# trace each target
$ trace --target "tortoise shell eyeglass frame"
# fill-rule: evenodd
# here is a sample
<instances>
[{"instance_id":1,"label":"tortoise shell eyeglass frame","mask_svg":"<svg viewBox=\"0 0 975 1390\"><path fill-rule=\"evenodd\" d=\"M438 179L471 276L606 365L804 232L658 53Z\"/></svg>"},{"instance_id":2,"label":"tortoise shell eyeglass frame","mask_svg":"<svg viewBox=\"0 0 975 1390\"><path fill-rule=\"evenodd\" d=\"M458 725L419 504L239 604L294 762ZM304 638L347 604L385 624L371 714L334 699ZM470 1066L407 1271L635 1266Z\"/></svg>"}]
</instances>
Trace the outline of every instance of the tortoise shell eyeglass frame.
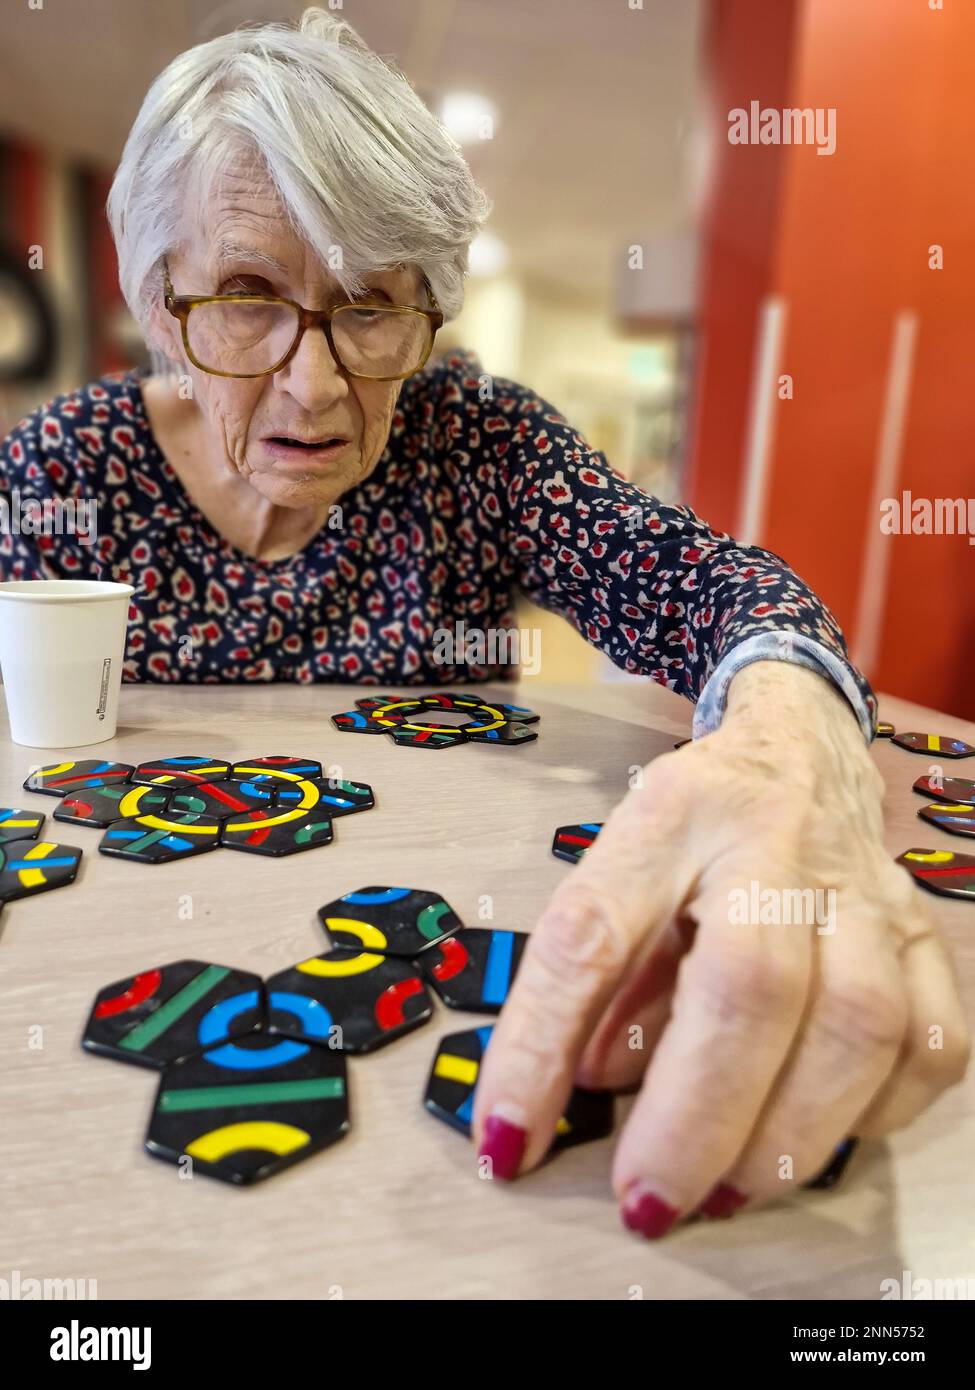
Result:
<instances>
[{"instance_id":1,"label":"tortoise shell eyeglass frame","mask_svg":"<svg viewBox=\"0 0 975 1390\"><path fill-rule=\"evenodd\" d=\"M306 329L319 326L323 329L333 359L341 370L353 378L378 381L401 381L419 372L428 360L438 330L443 326L444 316L425 274L422 281L434 308L426 309L416 306L403 306L367 299L341 304L326 310L310 310L291 299L269 295L239 294L201 296L179 296L174 293L167 264L164 260L164 307L180 322L183 344L190 361L199 369L215 376L239 379L271 375L283 368L296 353ZM295 310L298 316L298 328L291 346L278 362L261 372L241 373L221 371L207 367L196 359L189 342L188 323L190 312L196 305L215 303L277 303ZM380 310L385 312L421 316L428 319L432 327L429 344L420 362L406 373L392 376L375 376L351 370L344 365L336 349L332 334L332 318L344 312L363 309Z\"/></svg>"}]
</instances>

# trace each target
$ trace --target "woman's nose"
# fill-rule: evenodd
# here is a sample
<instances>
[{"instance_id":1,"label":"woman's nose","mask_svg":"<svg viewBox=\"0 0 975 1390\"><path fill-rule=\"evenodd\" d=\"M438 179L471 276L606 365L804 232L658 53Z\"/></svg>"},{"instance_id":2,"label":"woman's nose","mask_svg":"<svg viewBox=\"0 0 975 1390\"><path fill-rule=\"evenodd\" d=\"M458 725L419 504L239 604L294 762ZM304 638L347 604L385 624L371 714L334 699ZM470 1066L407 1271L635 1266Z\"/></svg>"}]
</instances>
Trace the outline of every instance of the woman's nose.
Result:
<instances>
[{"instance_id":1,"label":"woman's nose","mask_svg":"<svg viewBox=\"0 0 975 1390\"><path fill-rule=\"evenodd\" d=\"M294 356L275 376L275 383L293 396L310 412L320 410L348 391L348 382L332 355L323 327L309 327L304 333Z\"/></svg>"}]
</instances>

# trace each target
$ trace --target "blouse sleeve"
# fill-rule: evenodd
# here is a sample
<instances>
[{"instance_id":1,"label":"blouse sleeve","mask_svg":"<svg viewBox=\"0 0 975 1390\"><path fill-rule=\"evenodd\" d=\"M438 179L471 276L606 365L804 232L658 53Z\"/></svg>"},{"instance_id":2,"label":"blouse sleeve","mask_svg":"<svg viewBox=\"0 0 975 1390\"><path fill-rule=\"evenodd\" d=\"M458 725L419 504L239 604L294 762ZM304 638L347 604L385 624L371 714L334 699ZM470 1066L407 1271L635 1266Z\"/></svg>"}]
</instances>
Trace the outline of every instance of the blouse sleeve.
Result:
<instances>
[{"instance_id":1,"label":"blouse sleeve","mask_svg":"<svg viewBox=\"0 0 975 1390\"><path fill-rule=\"evenodd\" d=\"M749 661L779 659L811 667L833 683L851 703L867 741L874 735L877 704L871 686L851 662L840 627L826 606L780 557L767 549L739 544L730 535L714 531L688 507L667 505L622 478L553 407L516 383L494 379L480 426L486 441L487 469L475 470L475 484L484 494L493 482L507 513L507 546L517 584L538 605L559 613L623 670L649 678L697 702L695 737L719 725L732 675Z\"/></svg>"}]
</instances>

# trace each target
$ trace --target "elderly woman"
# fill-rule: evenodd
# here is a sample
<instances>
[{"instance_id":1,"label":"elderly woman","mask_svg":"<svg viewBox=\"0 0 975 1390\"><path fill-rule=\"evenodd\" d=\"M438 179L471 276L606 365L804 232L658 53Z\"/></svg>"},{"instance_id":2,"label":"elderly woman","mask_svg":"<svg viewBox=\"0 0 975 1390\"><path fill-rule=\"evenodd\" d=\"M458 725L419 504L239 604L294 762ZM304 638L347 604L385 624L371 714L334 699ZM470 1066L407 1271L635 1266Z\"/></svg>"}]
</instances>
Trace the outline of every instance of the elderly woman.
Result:
<instances>
[{"instance_id":1,"label":"elderly woman","mask_svg":"<svg viewBox=\"0 0 975 1390\"><path fill-rule=\"evenodd\" d=\"M640 1089L616 1150L612 1182L627 1226L652 1238L691 1214L724 1215L813 1178L848 1135L880 1135L908 1122L963 1073L968 1044L949 962L924 902L882 847L881 781L868 756L877 706L830 613L777 556L713 532L687 508L664 506L620 479L550 405L519 384L489 378L468 353L427 363L438 327L460 311L468 246L489 210L457 147L403 79L324 9L308 9L298 26L266 25L217 38L182 55L153 83L128 139L108 202L125 297L165 371L110 376L44 405L15 428L0 453L0 485L29 498L95 497L100 532L92 545L72 536L2 536L3 577L92 577L134 584L125 676L155 681L328 681L425 685L508 673L438 661L435 633L461 622L483 629L510 627L512 588L561 613L617 664L696 700L695 742L648 765L538 922L480 1078L474 1132L495 1176L510 1179L544 1156L571 1084ZM732 911L737 889L835 889L832 926L769 926Z\"/></svg>"}]
</instances>

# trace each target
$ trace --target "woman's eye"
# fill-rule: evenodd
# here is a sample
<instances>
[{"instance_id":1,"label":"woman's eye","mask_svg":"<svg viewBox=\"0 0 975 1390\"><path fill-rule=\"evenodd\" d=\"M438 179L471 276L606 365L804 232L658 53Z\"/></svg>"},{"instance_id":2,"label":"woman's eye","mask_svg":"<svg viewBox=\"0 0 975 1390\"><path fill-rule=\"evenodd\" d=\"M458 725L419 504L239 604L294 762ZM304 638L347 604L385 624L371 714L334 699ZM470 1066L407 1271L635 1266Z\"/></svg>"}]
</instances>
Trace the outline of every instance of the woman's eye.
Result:
<instances>
[{"instance_id":1,"label":"woman's eye","mask_svg":"<svg viewBox=\"0 0 975 1390\"><path fill-rule=\"evenodd\" d=\"M248 276L235 276L222 283L218 292L224 294L267 294L272 293L269 284L260 277Z\"/></svg>"}]
</instances>

